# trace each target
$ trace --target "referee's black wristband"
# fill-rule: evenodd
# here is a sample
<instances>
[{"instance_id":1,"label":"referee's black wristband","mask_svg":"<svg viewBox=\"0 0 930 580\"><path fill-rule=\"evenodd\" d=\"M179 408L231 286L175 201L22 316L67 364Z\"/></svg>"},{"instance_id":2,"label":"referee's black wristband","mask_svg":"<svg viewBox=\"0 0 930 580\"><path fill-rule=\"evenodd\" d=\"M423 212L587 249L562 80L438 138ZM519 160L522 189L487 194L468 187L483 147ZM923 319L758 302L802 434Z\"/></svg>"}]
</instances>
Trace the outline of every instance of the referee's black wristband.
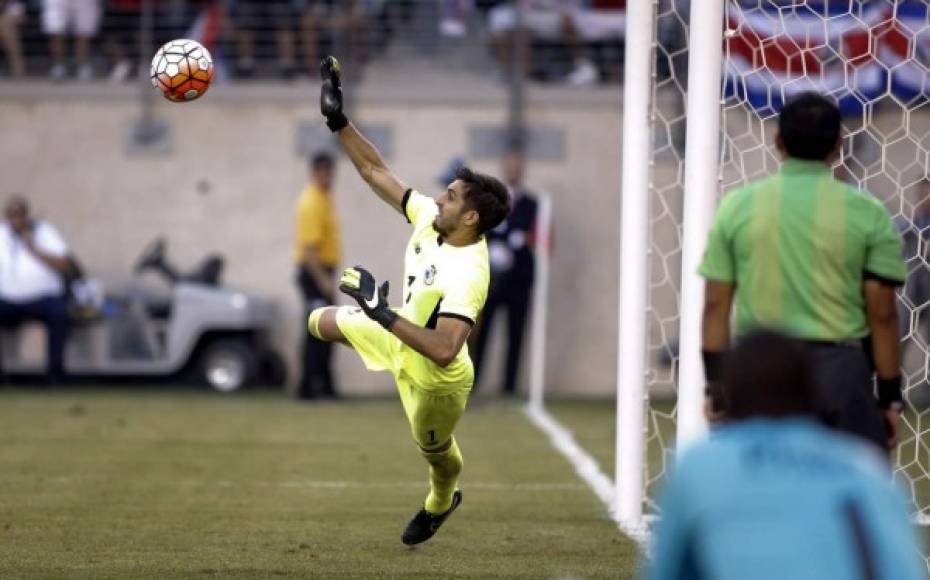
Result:
<instances>
[{"instance_id":1,"label":"referee's black wristband","mask_svg":"<svg viewBox=\"0 0 930 580\"><path fill-rule=\"evenodd\" d=\"M349 121L345 115L341 112L326 117L326 125L334 134L347 126Z\"/></svg>"},{"instance_id":2,"label":"referee's black wristband","mask_svg":"<svg viewBox=\"0 0 930 580\"><path fill-rule=\"evenodd\" d=\"M877 378L878 405L882 409L888 409L893 403L902 403L902 380L900 376L887 379Z\"/></svg>"},{"instance_id":3,"label":"referee's black wristband","mask_svg":"<svg viewBox=\"0 0 930 580\"><path fill-rule=\"evenodd\" d=\"M719 381L721 379L724 356L725 353L720 351L710 351L702 349L702 355L706 380L711 383Z\"/></svg>"}]
</instances>

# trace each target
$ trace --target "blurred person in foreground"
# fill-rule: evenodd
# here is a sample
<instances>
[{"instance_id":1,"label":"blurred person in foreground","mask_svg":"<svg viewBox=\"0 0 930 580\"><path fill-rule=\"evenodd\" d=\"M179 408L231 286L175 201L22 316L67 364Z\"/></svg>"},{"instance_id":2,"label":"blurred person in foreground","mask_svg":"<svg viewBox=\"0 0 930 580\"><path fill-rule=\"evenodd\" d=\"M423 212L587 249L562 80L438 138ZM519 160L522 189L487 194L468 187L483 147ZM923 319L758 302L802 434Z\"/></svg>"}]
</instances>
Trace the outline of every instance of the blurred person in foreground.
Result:
<instances>
[{"instance_id":1,"label":"blurred person in foreground","mask_svg":"<svg viewBox=\"0 0 930 580\"><path fill-rule=\"evenodd\" d=\"M661 495L654 556L649 563L646 577L652 580L719 579L788 579L863 578L906 580L927 578L915 532L907 514L904 497L888 477L887 464L875 447L861 440L827 428L818 421L817 389L809 349L803 343L772 332L756 331L744 336L721 364L720 393L726 408L726 419L708 438L684 450Z\"/></svg>"},{"instance_id":2,"label":"blurred person in foreground","mask_svg":"<svg viewBox=\"0 0 930 580\"><path fill-rule=\"evenodd\" d=\"M56 228L46 221L32 218L27 200L20 196L11 196L4 207L4 221L0 226L0 326L14 326L25 320L38 320L46 327L48 360L47 379L49 384L59 383L64 377L64 349L68 326L67 307L63 275L69 269L68 247Z\"/></svg>"},{"instance_id":3,"label":"blurred person in foreground","mask_svg":"<svg viewBox=\"0 0 930 580\"><path fill-rule=\"evenodd\" d=\"M485 351L495 315L502 309L507 310L507 351L502 393L509 396L515 395L528 308L531 301L535 270L535 241L538 204L536 196L523 185L524 161L522 153L512 150L505 159L505 177L512 200L512 209L506 220L487 233L491 277L487 300L479 326L477 339L473 355L476 387L479 382Z\"/></svg>"},{"instance_id":4,"label":"blurred person in foreground","mask_svg":"<svg viewBox=\"0 0 930 580\"><path fill-rule=\"evenodd\" d=\"M25 62L23 56L19 30L25 19L25 3L17 0L0 0L0 44L6 54L11 76L16 77L21 77L25 75Z\"/></svg>"},{"instance_id":5,"label":"blurred person in foreground","mask_svg":"<svg viewBox=\"0 0 930 580\"><path fill-rule=\"evenodd\" d=\"M304 302L306 316L315 309L334 304L335 293L335 272L341 258L341 236L332 198L335 163L333 156L325 152L318 152L309 161L310 180L297 201L296 214L296 235L294 257L297 264L297 280ZM332 343L317 339L308 330L304 336L302 374L296 395L298 399L338 398L331 366Z\"/></svg>"},{"instance_id":6,"label":"blurred person in foreground","mask_svg":"<svg viewBox=\"0 0 930 580\"><path fill-rule=\"evenodd\" d=\"M80 80L90 80L94 74L90 59L91 44L98 32L101 20L101 0L43 0L42 9L42 31L49 36L50 48L53 64L48 75L54 80L63 80L68 74L66 62L66 32L73 32L75 39L75 57L77 69L76 77Z\"/></svg>"},{"instance_id":7,"label":"blurred person in foreground","mask_svg":"<svg viewBox=\"0 0 930 580\"><path fill-rule=\"evenodd\" d=\"M811 353L821 394L818 401L820 416L831 426L865 438L884 450L893 449L897 442L897 423L903 406L896 293L905 278L902 244L887 210L877 198L834 179L829 164L842 147L840 111L833 102L816 93L804 93L788 101L779 114L776 146L785 158L778 173L730 192L722 199L713 223L699 272L705 279L702 352L710 390L707 405L713 418L713 383L719 379L719 362L730 342L730 314L735 301L736 312L735 331L738 336L758 327L774 328L804 341ZM872 379L877 373L877 401Z\"/></svg>"},{"instance_id":8,"label":"blurred person in foreground","mask_svg":"<svg viewBox=\"0 0 930 580\"><path fill-rule=\"evenodd\" d=\"M336 134L350 160L373 191L414 226L405 254L405 272L401 308L391 308L388 303L388 282L378 286L373 275L359 265L344 271L339 288L357 302L359 307L331 307L314 310L307 321L311 332L323 340L338 341L353 347L369 370L387 370L392 373L416 444L429 465L429 494L400 537L409 546L429 540L463 500L457 485L464 461L453 432L465 409L475 375L465 342L486 300L489 280L488 250L484 235L504 220L510 209L508 190L498 179L463 168L458 171L455 180L435 199L419 194L392 173L375 147L350 123L343 112L339 62L328 56L322 63L321 111L330 130Z\"/></svg>"}]
</instances>

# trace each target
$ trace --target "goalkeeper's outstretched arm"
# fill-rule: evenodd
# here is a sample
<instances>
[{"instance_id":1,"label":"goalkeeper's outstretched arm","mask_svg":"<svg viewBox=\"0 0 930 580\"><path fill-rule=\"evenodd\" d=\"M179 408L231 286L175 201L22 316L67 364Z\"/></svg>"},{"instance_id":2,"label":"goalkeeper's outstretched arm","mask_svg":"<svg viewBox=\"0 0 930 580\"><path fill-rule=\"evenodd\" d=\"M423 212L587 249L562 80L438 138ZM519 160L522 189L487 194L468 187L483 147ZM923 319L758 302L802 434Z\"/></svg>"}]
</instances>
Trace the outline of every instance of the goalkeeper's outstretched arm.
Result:
<instances>
[{"instance_id":1,"label":"goalkeeper's outstretched arm","mask_svg":"<svg viewBox=\"0 0 930 580\"><path fill-rule=\"evenodd\" d=\"M398 211L403 213L402 202L407 186L392 173L375 147L358 131L351 122L338 132L338 137L346 153L363 179L378 196Z\"/></svg>"},{"instance_id":2,"label":"goalkeeper's outstretched arm","mask_svg":"<svg viewBox=\"0 0 930 580\"><path fill-rule=\"evenodd\" d=\"M327 125L338 137L345 151L361 176L376 194L398 211L403 213L402 201L407 188L389 169L378 151L357 129L347 118L343 111L343 98L341 84L341 74L339 62L333 56L328 56L321 62L321 73L322 81L320 106Z\"/></svg>"}]
</instances>

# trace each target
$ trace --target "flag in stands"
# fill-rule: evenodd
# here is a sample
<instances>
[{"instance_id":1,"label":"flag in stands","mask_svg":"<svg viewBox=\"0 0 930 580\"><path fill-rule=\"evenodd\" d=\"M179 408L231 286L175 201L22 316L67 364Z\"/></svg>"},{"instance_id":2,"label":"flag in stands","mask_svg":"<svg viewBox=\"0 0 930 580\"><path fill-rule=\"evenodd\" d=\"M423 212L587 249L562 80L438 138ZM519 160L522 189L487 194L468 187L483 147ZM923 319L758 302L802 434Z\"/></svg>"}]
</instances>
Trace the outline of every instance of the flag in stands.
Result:
<instances>
[{"instance_id":1,"label":"flag in stands","mask_svg":"<svg viewBox=\"0 0 930 580\"><path fill-rule=\"evenodd\" d=\"M923 2L901 2L895 7L886 3L825 2L799 4L795 2L735 3L728 16L726 41L727 55L727 93L744 99L756 109L777 111L785 98L803 91L813 90L830 94L837 99L844 113L855 114L890 91L905 99L930 94L930 83L927 79L930 60L930 31L927 24L928 8ZM916 47L915 58L904 63L912 46Z\"/></svg>"}]
</instances>

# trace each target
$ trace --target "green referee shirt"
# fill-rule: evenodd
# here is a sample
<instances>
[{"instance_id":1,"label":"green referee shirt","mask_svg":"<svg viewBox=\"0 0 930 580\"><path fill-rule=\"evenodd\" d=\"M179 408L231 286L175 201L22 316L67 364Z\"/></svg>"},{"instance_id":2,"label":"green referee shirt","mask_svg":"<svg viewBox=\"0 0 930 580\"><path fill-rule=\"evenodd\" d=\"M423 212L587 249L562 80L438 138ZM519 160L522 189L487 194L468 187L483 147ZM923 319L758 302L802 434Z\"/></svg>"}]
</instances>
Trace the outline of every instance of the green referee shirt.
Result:
<instances>
[{"instance_id":1,"label":"green referee shirt","mask_svg":"<svg viewBox=\"0 0 930 580\"><path fill-rule=\"evenodd\" d=\"M862 287L864 278L874 276L899 284L904 282L906 270L902 255L902 243L887 212L879 200L834 179L829 167L823 162L787 159L777 174L732 191L720 203L699 272L705 279L733 283L736 287L736 334L741 335L756 327L774 328L804 339L834 341L865 337L868 333Z\"/></svg>"}]
</instances>

